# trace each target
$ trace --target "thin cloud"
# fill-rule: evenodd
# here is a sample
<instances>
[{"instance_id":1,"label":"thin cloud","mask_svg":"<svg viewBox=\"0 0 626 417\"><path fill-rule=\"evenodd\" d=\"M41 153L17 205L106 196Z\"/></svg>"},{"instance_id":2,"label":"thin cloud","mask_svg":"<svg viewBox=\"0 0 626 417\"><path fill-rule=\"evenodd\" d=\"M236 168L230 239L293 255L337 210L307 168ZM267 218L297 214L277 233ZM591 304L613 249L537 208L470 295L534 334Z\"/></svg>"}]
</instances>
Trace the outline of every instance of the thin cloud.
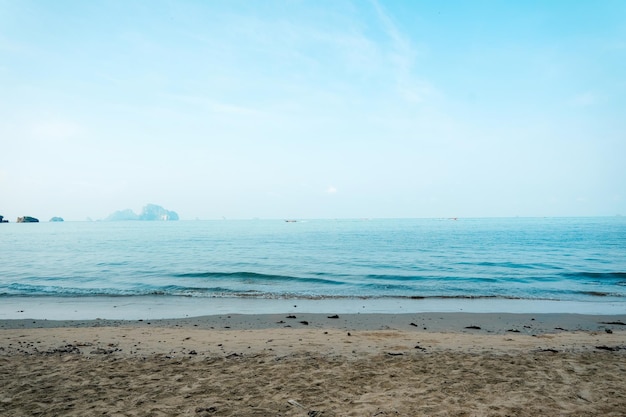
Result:
<instances>
[{"instance_id":1,"label":"thin cloud","mask_svg":"<svg viewBox=\"0 0 626 417\"><path fill-rule=\"evenodd\" d=\"M429 84L415 78L413 74L416 54L416 51L408 37L404 35L383 7L379 4L377 0L370 0L378 18L381 23L385 33L391 42L391 49L390 58L393 65L394 69L398 92L402 95L406 101L417 103L422 102L432 89Z\"/></svg>"}]
</instances>

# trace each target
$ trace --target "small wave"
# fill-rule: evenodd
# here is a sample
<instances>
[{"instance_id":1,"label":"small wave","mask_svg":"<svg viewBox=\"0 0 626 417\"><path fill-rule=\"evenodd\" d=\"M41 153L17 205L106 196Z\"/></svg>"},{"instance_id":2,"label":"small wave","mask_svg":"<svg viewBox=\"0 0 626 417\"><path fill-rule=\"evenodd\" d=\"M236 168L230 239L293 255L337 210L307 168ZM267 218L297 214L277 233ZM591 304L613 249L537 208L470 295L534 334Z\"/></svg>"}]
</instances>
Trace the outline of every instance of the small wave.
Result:
<instances>
[{"instance_id":1,"label":"small wave","mask_svg":"<svg viewBox=\"0 0 626 417\"><path fill-rule=\"evenodd\" d=\"M544 269L549 267L544 264L525 264L509 262L492 262L486 261L484 262L479 262L474 264L472 263L465 263L465 264L481 266L482 267L497 267L511 269Z\"/></svg>"},{"instance_id":2,"label":"small wave","mask_svg":"<svg viewBox=\"0 0 626 417\"><path fill-rule=\"evenodd\" d=\"M137 291L133 290L120 289L98 288L82 288L46 285L13 284L3 287L0 293L4 296L90 296L94 295L111 296L135 295Z\"/></svg>"},{"instance_id":3,"label":"small wave","mask_svg":"<svg viewBox=\"0 0 626 417\"><path fill-rule=\"evenodd\" d=\"M249 272L190 272L188 273L184 273L174 274L175 277L186 278L230 278L234 277L255 279L253 278L261 278L266 279L270 278L279 279L289 279L294 277L275 275L271 275L259 273Z\"/></svg>"},{"instance_id":4,"label":"small wave","mask_svg":"<svg viewBox=\"0 0 626 417\"><path fill-rule=\"evenodd\" d=\"M408 281L415 281L426 280L436 278L428 275L402 275L380 274L369 274L362 277L366 281L397 281L401 282Z\"/></svg>"},{"instance_id":5,"label":"small wave","mask_svg":"<svg viewBox=\"0 0 626 417\"><path fill-rule=\"evenodd\" d=\"M492 283L501 281L503 279L496 277L490 277L471 275L473 276L465 276L440 274L430 273L432 274L408 275L375 274L364 275L359 277L365 282L372 281L397 282L413 282L417 283L425 281L436 281L440 282L445 281L451 281L460 282L467 281L479 283Z\"/></svg>"},{"instance_id":6,"label":"small wave","mask_svg":"<svg viewBox=\"0 0 626 417\"><path fill-rule=\"evenodd\" d=\"M137 295L166 295L177 296L181 295L186 296L196 296L206 294L210 295L213 294L220 294L226 296L237 296L240 294L252 295L260 292L256 290L238 290L222 287L189 287L183 286L169 285L150 290L150 289L144 291L140 289L137 290Z\"/></svg>"},{"instance_id":7,"label":"small wave","mask_svg":"<svg viewBox=\"0 0 626 417\"><path fill-rule=\"evenodd\" d=\"M441 295L423 296L419 296L398 296L393 298L410 299L499 299L518 300L525 299L522 297L513 296L497 295ZM536 298L532 298L533 300Z\"/></svg>"},{"instance_id":8,"label":"small wave","mask_svg":"<svg viewBox=\"0 0 626 417\"><path fill-rule=\"evenodd\" d=\"M235 292L219 292L211 293L203 292L199 293L185 292L174 294L161 291L154 291L142 293L130 293L126 292L106 293L97 292L89 293L66 293L14 294L0 293L0 298L22 297L35 298L41 297L46 298L50 297L65 298L82 297L80 298L99 297L124 298L129 297L189 297L206 298L225 299L232 298L276 300L349 300L353 299L368 300L378 300L409 299L413 300L444 299L465 299L469 300L490 299L512 299L521 300L526 299L521 297L493 296L488 295L482 296L397 296L389 295L367 296L343 295L325 295L286 293L281 294L256 292L247 293ZM537 300L535 297L531 300Z\"/></svg>"},{"instance_id":9,"label":"small wave","mask_svg":"<svg viewBox=\"0 0 626 417\"><path fill-rule=\"evenodd\" d=\"M219 299L238 298L276 300L337 300L360 299L365 300L386 299L390 300L397 299L424 300L432 299L467 300L493 299L512 300L538 300L545 299L556 300L552 298L542 298L487 294L444 294L426 295L414 294L410 295L392 294L364 294L360 295L348 294L342 294L286 292L267 292L252 290L235 290L221 287L201 288L193 288L174 286L166 286L159 288L139 288L126 290L112 289L50 288L32 288L27 292L18 292L14 291L8 292L0 290L0 297L57 297L61 298L84 297L110 297L114 298L133 297L176 297L213 298Z\"/></svg>"},{"instance_id":10,"label":"small wave","mask_svg":"<svg viewBox=\"0 0 626 417\"><path fill-rule=\"evenodd\" d=\"M578 293L580 294L597 297L616 297L618 298L622 297L626 297L626 294L622 294L609 292L597 291L579 291Z\"/></svg>"},{"instance_id":11,"label":"small wave","mask_svg":"<svg viewBox=\"0 0 626 417\"><path fill-rule=\"evenodd\" d=\"M341 285L345 282L335 280L313 277L306 277L285 275L267 274L252 272L247 272L198 272L174 274L174 277L179 278L195 278L224 279L235 279L255 281L288 281L313 283L329 285Z\"/></svg>"},{"instance_id":12,"label":"small wave","mask_svg":"<svg viewBox=\"0 0 626 417\"><path fill-rule=\"evenodd\" d=\"M579 293L581 294L600 297L605 297L611 295L611 294L607 292L593 291L580 291Z\"/></svg>"},{"instance_id":13,"label":"small wave","mask_svg":"<svg viewBox=\"0 0 626 417\"><path fill-rule=\"evenodd\" d=\"M626 281L626 272L598 272L584 271L582 272L568 272L561 275L567 278L586 278L606 280L617 280Z\"/></svg>"},{"instance_id":14,"label":"small wave","mask_svg":"<svg viewBox=\"0 0 626 417\"><path fill-rule=\"evenodd\" d=\"M103 296L107 297L130 296L211 296L216 295L224 297L254 296L260 293L255 290L236 290L220 287L212 287L208 288L198 287L187 287L170 285L161 287L153 287L143 286L132 288L123 289L117 288L83 288L51 286L23 285L14 285L16 284L0 289L0 296L32 296L36 297L40 296L69 297L92 297Z\"/></svg>"}]
</instances>

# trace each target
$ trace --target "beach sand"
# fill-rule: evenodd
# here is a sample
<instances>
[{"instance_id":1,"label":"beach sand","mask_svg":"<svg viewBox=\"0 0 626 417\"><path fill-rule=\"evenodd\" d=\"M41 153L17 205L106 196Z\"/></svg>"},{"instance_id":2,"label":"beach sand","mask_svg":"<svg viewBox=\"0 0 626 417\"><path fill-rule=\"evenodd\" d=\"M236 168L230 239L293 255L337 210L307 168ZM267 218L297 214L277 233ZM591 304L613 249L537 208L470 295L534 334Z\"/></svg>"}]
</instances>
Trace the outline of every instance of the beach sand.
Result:
<instances>
[{"instance_id":1,"label":"beach sand","mask_svg":"<svg viewBox=\"0 0 626 417\"><path fill-rule=\"evenodd\" d=\"M336 317L332 314L229 315L167 320L119 321L102 320L84 321L0 320L0 416L421 416L536 416L541 415L626 416L626 316L597 316L562 314L471 314L455 313L344 315Z\"/></svg>"}]
</instances>

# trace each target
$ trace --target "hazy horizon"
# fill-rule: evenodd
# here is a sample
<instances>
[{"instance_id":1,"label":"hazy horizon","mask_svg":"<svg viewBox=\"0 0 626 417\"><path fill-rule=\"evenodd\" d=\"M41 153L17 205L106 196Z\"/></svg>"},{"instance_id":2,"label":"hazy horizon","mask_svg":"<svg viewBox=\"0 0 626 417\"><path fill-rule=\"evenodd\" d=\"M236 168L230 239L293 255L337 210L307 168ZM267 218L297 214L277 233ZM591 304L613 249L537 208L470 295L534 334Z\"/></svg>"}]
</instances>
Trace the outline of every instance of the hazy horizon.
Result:
<instances>
[{"instance_id":1,"label":"hazy horizon","mask_svg":"<svg viewBox=\"0 0 626 417\"><path fill-rule=\"evenodd\" d=\"M12 222L24 214L45 221L56 215L68 221L97 220L124 208L138 212L150 202L177 212L181 219L255 219L561 217L626 215L626 2L529 2L323 1L136 1L0 1L0 214Z\"/></svg>"},{"instance_id":2,"label":"hazy horizon","mask_svg":"<svg viewBox=\"0 0 626 417\"><path fill-rule=\"evenodd\" d=\"M453 217L437 216L415 217L307 217L241 217L229 218L224 216L212 218L190 218L181 216L179 220L167 220L168 222L187 221L252 221L277 221L282 222L287 221L291 222L326 221L362 221L395 220L442 220L457 221L468 220L507 219L565 219L588 218L601 218L624 217L620 214L615 215L577 216L483 216ZM52 216L59 217L65 222L161 222L161 220L123 219L108 219L109 215L102 218L95 218L88 216L83 219L66 219L61 216ZM50 222L51 219L34 216L28 216L36 218L40 222ZM17 218L8 218L4 215L4 220L10 223L16 223ZM136 213L139 211L132 210ZM127 209L117 211L123 211Z\"/></svg>"}]
</instances>

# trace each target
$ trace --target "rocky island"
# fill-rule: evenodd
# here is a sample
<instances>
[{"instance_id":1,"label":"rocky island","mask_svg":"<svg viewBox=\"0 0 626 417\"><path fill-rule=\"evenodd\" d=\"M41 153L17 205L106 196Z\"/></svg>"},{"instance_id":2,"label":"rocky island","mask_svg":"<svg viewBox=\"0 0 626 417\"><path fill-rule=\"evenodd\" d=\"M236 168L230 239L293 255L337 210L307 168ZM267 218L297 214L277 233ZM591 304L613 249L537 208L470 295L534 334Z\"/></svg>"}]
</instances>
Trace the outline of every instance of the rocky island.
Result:
<instances>
[{"instance_id":1,"label":"rocky island","mask_svg":"<svg viewBox=\"0 0 626 417\"><path fill-rule=\"evenodd\" d=\"M180 219L176 212L167 210L158 205L152 204L148 204L142 210L141 214L136 214L130 209L117 211L108 216L105 220L108 221L127 221L131 220L150 221L175 221Z\"/></svg>"},{"instance_id":2,"label":"rocky island","mask_svg":"<svg viewBox=\"0 0 626 417\"><path fill-rule=\"evenodd\" d=\"M29 216L24 216L22 217L18 217L17 219L17 223L36 223L40 221L36 218Z\"/></svg>"}]
</instances>

